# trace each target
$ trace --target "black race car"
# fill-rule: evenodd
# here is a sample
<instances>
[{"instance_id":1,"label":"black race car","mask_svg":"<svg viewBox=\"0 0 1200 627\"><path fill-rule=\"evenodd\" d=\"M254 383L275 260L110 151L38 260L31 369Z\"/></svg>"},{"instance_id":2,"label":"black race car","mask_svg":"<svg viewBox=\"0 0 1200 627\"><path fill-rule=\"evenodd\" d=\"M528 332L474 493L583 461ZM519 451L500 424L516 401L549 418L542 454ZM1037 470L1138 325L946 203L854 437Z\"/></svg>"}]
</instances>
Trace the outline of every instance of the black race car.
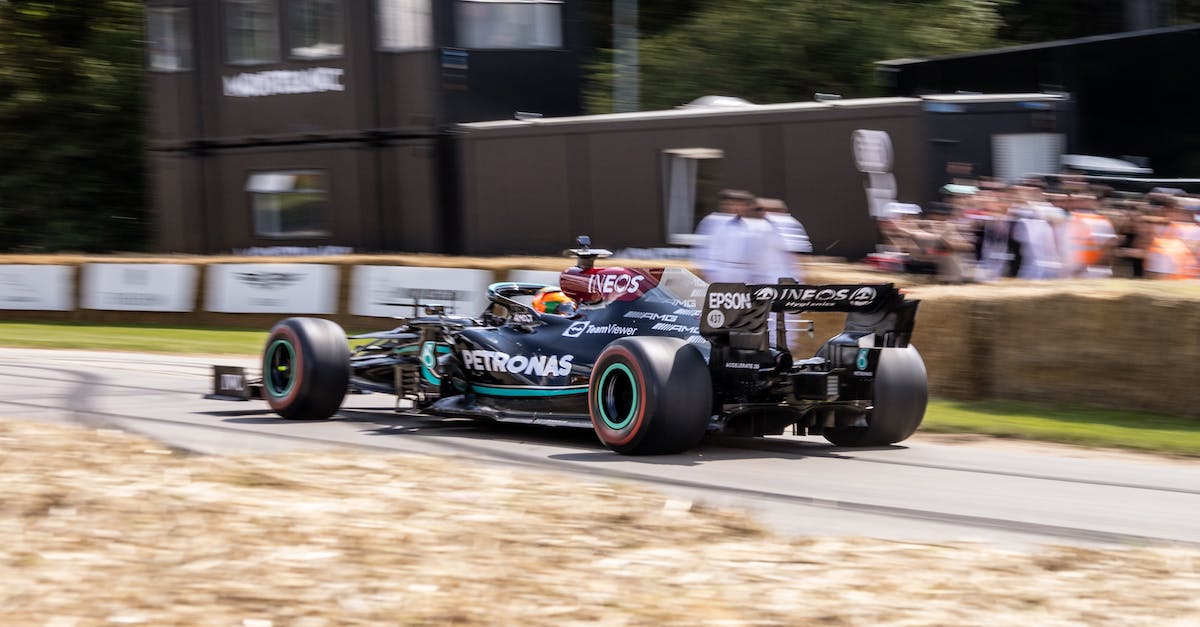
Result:
<instances>
[{"instance_id":1,"label":"black race car","mask_svg":"<svg viewBox=\"0 0 1200 627\"><path fill-rule=\"evenodd\" d=\"M261 396L280 416L292 419L325 419L337 412L348 390L395 394L397 410L444 416L592 428L606 448L625 454L663 454L693 449L709 431L748 436L782 434L790 425L796 433L819 434L840 447L883 445L902 441L915 432L923 418L927 397L926 369L918 352L909 342L919 301L907 300L893 285L707 284L684 269L597 268L594 260L609 255L580 238L576 265L560 274L560 288L580 305L571 316L540 313L528 304L543 284L504 282L488 287L489 307L476 318L451 316L435 306L387 331L351 337L364 342L351 351L341 326L319 318L287 318L272 328L262 357L263 377L246 385L240 370L217 367L217 395ZM797 360L788 349L787 333L797 322L788 317L804 311L847 311L846 326L811 357Z\"/></svg>"}]
</instances>

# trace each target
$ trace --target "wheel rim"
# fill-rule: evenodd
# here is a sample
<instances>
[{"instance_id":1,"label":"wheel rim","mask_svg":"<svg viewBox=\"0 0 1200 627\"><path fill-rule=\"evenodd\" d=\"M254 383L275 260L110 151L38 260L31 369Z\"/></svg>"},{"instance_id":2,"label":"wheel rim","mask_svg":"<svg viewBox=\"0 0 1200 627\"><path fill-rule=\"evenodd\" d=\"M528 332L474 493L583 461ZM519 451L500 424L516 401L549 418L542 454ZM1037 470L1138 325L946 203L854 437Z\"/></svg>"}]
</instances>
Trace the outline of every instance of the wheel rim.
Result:
<instances>
[{"instance_id":1,"label":"wheel rim","mask_svg":"<svg viewBox=\"0 0 1200 627\"><path fill-rule=\"evenodd\" d=\"M601 419L608 428L618 430L625 428L633 421L638 405L638 392L633 373L625 364L613 363L603 372L597 387L598 403Z\"/></svg>"},{"instance_id":2,"label":"wheel rim","mask_svg":"<svg viewBox=\"0 0 1200 627\"><path fill-rule=\"evenodd\" d=\"M283 339L277 339L267 348L264 371L264 386L269 394L275 397L284 397L288 395L294 386L296 378L294 369L295 363L295 350L290 341Z\"/></svg>"}]
</instances>

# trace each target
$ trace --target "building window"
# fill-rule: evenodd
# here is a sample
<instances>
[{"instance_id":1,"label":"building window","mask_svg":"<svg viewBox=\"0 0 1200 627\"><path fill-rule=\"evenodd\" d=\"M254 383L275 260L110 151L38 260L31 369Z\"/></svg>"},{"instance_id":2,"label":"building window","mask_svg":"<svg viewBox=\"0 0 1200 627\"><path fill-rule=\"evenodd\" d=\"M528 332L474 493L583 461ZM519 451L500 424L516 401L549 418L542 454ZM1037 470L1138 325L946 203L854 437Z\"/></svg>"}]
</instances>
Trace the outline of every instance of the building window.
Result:
<instances>
[{"instance_id":1,"label":"building window","mask_svg":"<svg viewBox=\"0 0 1200 627\"><path fill-rule=\"evenodd\" d=\"M379 35L380 39L379 46L382 50L397 51L428 49L432 47L432 17L430 0L378 0Z\"/></svg>"},{"instance_id":2,"label":"building window","mask_svg":"<svg viewBox=\"0 0 1200 627\"><path fill-rule=\"evenodd\" d=\"M562 47L562 33L561 2L557 0L457 0L457 47L473 49L555 49Z\"/></svg>"},{"instance_id":3,"label":"building window","mask_svg":"<svg viewBox=\"0 0 1200 627\"><path fill-rule=\"evenodd\" d=\"M279 60L278 18L275 0L225 0L224 4L227 29L227 56L229 64L246 65L273 63Z\"/></svg>"},{"instance_id":4,"label":"building window","mask_svg":"<svg viewBox=\"0 0 1200 627\"><path fill-rule=\"evenodd\" d=\"M256 236L270 238L308 238L329 236L326 220L328 191L328 174L321 170L296 170L292 171L254 172L247 179L246 191L251 195Z\"/></svg>"},{"instance_id":5,"label":"building window","mask_svg":"<svg viewBox=\"0 0 1200 627\"><path fill-rule=\"evenodd\" d=\"M178 7L152 7L147 9L147 31L150 69L163 72L184 71L192 69L192 47L190 11L186 8Z\"/></svg>"},{"instance_id":6,"label":"building window","mask_svg":"<svg viewBox=\"0 0 1200 627\"><path fill-rule=\"evenodd\" d=\"M290 0L288 7L290 56L299 59L318 59L342 56L343 52L343 39L341 14L338 0Z\"/></svg>"},{"instance_id":7,"label":"building window","mask_svg":"<svg viewBox=\"0 0 1200 627\"><path fill-rule=\"evenodd\" d=\"M681 148L662 151L663 194L668 241L673 244L696 245L698 241L694 232L700 220L716 209L716 200L720 174L719 169L723 155L723 150L710 148Z\"/></svg>"}]
</instances>

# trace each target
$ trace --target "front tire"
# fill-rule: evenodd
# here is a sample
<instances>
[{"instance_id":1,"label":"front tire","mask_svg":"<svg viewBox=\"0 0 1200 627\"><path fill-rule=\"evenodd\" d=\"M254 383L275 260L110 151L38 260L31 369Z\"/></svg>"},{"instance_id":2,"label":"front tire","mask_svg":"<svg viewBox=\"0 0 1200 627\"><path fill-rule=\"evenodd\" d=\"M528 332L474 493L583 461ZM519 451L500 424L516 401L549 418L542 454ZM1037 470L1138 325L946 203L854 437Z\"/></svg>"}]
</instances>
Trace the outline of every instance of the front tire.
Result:
<instances>
[{"instance_id":1,"label":"front tire","mask_svg":"<svg viewBox=\"0 0 1200 627\"><path fill-rule=\"evenodd\" d=\"M698 349L679 338L659 337L621 338L608 345L598 358L591 375L588 395L589 411L594 429L602 444L620 454L641 455L678 453L696 447L707 431L712 409L712 387L708 367Z\"/></svg>"},{"instance_id":2,"label":"front tire","mask_svg":"<svg viewBox=\"0 0 1200 627\"><path fill-rule=\"evenodd\" d=\"M825 428L822 435L835 446L854 447L891 445L905 440L915 432L923 420L928 400L927 372L923 360L915 347L911 345L905 348L883 348L875 375L872 408L866 417L869 426L859 427Z\"/></svg>"},{"instance_id":3,"label":"front tire","mask_svg":"<svg viewBox=\"0 0 1200 627\"><path fill-rule=\"evenodd\" d=\"M272 409L286 419L325 419L335 414L342 402L349 383L349 350L345 333L339 325L329 320L297 317L280 321L271 330L263 354L263 395Z\"/></svg>"}]
</instances>

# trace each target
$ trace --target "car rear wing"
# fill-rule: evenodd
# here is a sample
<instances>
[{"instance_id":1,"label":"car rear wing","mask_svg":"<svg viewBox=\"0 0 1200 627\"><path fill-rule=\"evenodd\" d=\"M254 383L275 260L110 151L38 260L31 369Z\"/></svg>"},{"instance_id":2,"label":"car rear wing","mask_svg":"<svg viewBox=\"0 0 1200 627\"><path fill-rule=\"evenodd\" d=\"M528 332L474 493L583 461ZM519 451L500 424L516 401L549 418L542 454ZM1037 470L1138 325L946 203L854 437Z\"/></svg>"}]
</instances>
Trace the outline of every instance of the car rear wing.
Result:
<instances>
[{"instance_id":1,"label":"car rear wing","mask_svg":"<svg viewBox=\"0 0 1200 627\"><path fill-rule=\"evenodd\" d=\"M788 314L817 311L848 313L844 331L873 332L879 337L879 346L904 347L908 345L914 325L918 300L907 300L902 292L891 283L883 284L825 285L714 283L709 286L704 299L701 315L700 335L714 344L758 348L764 351L769 344L768 328L771 312L776 313L775 325L777 334L776 346L787 346L784 321Z\"/></svg>"}]
</instances>

